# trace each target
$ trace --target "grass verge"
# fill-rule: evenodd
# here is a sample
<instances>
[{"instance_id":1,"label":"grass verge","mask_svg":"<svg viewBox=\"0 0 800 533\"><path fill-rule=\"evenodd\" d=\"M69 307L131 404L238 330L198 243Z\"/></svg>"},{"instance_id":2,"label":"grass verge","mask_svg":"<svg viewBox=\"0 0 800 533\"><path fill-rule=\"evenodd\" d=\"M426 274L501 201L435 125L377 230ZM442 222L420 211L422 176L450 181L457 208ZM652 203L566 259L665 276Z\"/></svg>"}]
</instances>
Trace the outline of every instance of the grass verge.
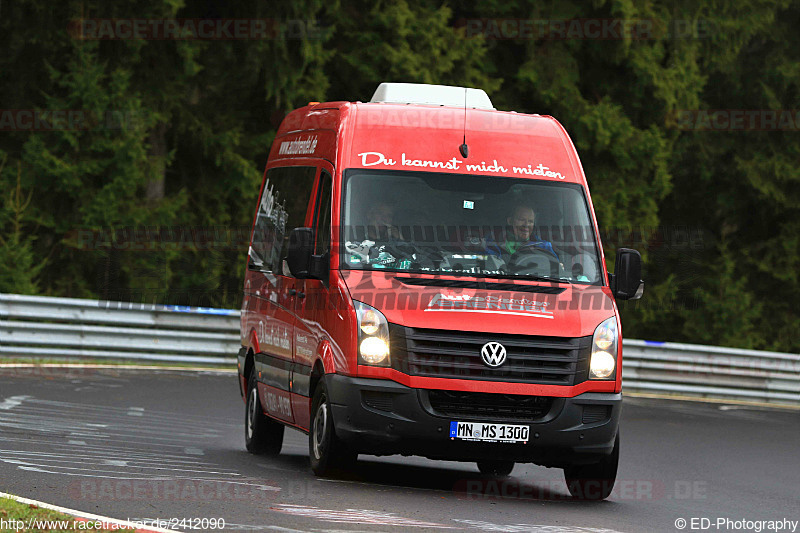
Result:
<instances>
[{"instance_id":1,"label":"grass verge","mask_svg":"<svg viewBox=\"0 0 800 533\"><path fill-rule=\"evenodd\" d=\"M33 504L21 503L10 498L0 497L0 533L37 532L49 532L53 531L80 532L92 531L99 532L113 531L117 532L134 530L111 524L101 524L96 522L75 517L48 509L41 508Z\"/></svg>"}]
</instances>

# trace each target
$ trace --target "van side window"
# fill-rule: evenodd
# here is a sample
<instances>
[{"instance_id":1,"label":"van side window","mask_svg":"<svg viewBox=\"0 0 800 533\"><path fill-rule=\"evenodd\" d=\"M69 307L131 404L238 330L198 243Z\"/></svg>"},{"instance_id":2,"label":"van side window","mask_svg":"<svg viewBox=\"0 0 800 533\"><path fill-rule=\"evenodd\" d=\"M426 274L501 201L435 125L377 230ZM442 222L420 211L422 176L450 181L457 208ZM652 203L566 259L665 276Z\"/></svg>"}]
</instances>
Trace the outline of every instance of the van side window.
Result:
<instances>
[{"instance_id":1,"label":"van side window","mask_svg":"<svg viewBox=\"0 0 800 533\"><path fill-rule=\"evenodd\" d=\"M315 255L321 255L330 251L331 231L331 206L332 180L331 176L327 171L323 169L320 175L320 185L317 204L315 221L316 225L315 235L316 235Z\"/></svg>"},{"instance_id":2,"label":"van side window","mask_svg":"<svg viewBox=\"0 0 800 533\"><path fill-rule=\"evenodd\" d=\"M253 259L262 262L262 268L266 270L280 272L281 261L286 255L290 230L304 225L306 211L313 186L316 167L295 166L271 168L267 173L262 195L259 204L251 242Z\"/></svg>"}]
</instances>

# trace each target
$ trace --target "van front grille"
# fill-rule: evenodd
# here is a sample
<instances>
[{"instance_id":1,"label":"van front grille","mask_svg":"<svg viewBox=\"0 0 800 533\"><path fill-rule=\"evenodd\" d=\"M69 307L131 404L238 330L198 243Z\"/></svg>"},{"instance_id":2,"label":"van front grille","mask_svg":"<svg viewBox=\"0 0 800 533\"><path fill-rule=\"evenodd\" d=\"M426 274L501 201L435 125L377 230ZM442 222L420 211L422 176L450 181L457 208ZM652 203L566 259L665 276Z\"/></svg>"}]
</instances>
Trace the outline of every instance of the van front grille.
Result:
<instances>
[{"instance_id":1,"label":"van front grille","mask_svg":"<svg viewBox=\"0 0 800 533\"><path fill-rule=\"evenodd\" d=\"M591 336L572 338L564 337L534 336L413 328L390 324L391 354L394 368L407 374L417 376L562 385L570 386L586 381L591 347ZM497 367L490 367L482 362L481 349L487 343L492 341L501 343L506 348L507 356L505 363Z\"/></svg>"},{"instance_id":2,"label":"van front grille","mask_svg":"<svg viewBox=\"0 0 800 533\"><path fill-rule=\"evenodd\" d=\"M535 422L547 415L551 409L554 399L549 397L501 394L458 391L427 390L429 402L434 414L461 419L480 419L486 421Z\"/></svg>"}]
</instances>

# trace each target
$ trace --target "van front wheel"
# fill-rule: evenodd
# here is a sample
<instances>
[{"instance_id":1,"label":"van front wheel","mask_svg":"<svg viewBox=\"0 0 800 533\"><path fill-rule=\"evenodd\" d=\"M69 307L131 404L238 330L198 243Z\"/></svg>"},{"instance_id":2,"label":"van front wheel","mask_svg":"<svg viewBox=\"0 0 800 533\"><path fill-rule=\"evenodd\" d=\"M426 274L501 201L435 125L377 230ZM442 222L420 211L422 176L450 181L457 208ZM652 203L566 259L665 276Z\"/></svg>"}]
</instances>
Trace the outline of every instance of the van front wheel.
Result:
<instances>
[{"instance_id":1,"label":"van front wheel","mask_svg":"<svg viewBox=\"0 0 800 533\"><path fill-rule=\"evenodd\" d=\"M245 425L245 442L247 450L253 454L278 455L281 449L284 435L284 426L264 414L258 396L256 374L253 370L248 380L248 388L246 402Z\"/></svg>"},{"instance_id":2,"label":"van front wheel","mask_svg":"<svg viewBox=\"0 0 800 533\"><path fill-rule=\"evenodd\" d=\"M336 435L328 392L323 379L319 383L315 391L312 404L312 417L309 434L309 452L311 468L315 475L324 476L339 470L345 470L354 465L358 455L348 448Z\"/></svg>"},{"instance_id":3,"label":"van front wheel","mask_svg":"<svg viewBox=\"0 0 800 533\"><path fill-rule=\"evenodd\" d=\"M575 498L585 500L605 500L611 493L616 480L619 457L619 433L617 433L613 450L611 454L605 457L599 462L594 464L569 467L564 469L565 480L570 494Z\"/></svg>"}]
</instances>

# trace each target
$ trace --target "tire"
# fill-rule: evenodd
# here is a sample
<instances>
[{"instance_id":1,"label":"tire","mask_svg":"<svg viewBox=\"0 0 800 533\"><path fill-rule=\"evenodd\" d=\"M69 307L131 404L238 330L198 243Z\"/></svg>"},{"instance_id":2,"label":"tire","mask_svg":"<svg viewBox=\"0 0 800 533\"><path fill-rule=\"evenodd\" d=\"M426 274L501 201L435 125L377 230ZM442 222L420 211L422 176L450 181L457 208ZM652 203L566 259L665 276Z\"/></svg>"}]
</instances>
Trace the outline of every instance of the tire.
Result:
<instances>
[{"instance_id":1,"label":"tire","mask_svg":"<svg viewBox=\"0 0 800 533\"><path fill-rule=\"evenodd\" d=\"M312 471L318 476L324 476L334 473L348 470L354 466L357 458L357 453L351 450L336 436L334 422L331 411L328 392L323 378L319 382L313 396L309 437L309 454Z\"/></svg>"},{"instance_id":2,"label":"tire","mask_svg":"<svg viewBox=\"0 0 800 533\"><path fill-rule=\"evenodd\" d=\"M620 438L618 432L612 453L604 458L599 462L594 464L568 467L563 470L569 493L575 498L583 500L605 500L611 493L616 480L619 458Z\"/></svg>"},{"instance_id":3,"label":"tire","mask_svg":"<svg viewBox=\"0 0 800 533\"><path fill-rule=\"evenodd\" d=\"M282 447L284 429L283 425L264 414L258 398L256 374L254 370L249 374L245 414L245 439L246 449L253 454L266 455L278 455Z\"/></svg>"},{"instance_id":4,"label":"tire","mask_svg":"<svg viewBox=\"0 0 800 533\"><path fill-rule=\"evenodd\" d=\"M477 467L482 474L495 477L506 477L510 475L515 465L514 461L494 460L477 461Z\"/></svg>"}]
</instances>

